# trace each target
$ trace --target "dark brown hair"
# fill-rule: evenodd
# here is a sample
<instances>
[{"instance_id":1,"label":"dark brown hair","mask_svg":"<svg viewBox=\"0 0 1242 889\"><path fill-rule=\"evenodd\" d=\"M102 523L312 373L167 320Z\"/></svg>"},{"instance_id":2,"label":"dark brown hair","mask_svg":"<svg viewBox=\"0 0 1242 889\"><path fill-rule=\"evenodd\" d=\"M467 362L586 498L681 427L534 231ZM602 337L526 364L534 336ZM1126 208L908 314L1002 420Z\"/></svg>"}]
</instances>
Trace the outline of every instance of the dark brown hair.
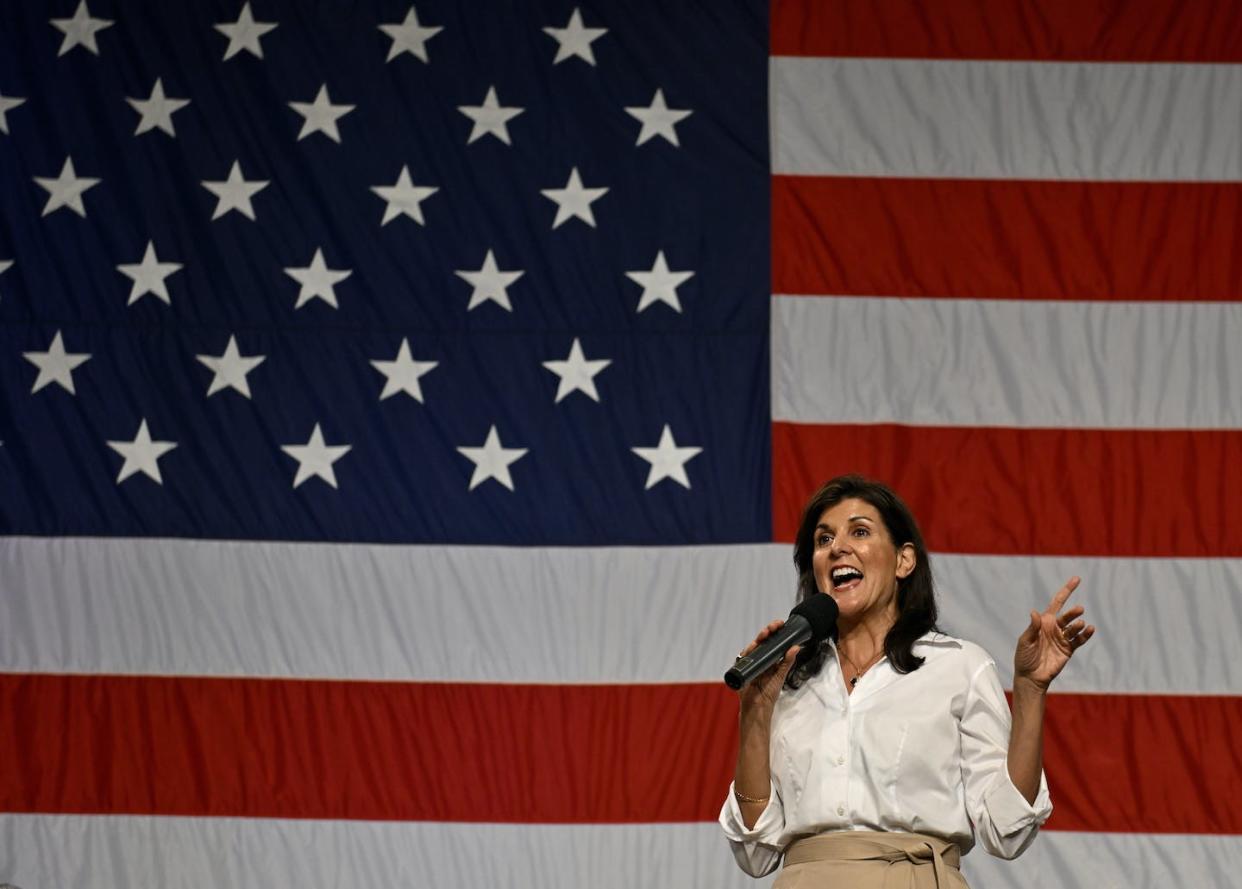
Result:
<instances>
[{"instance_id":1,"label":"dark brown hair","mask_svg":"<svg viewBox=\"0 0 1242 889\"><path fill-rule=\"evenodd\" d=\"M898 579L896 599L898 617L885 638L885 653L892 667L899 673L908 673L920 668L924 659L913 654L913 643L930 630L936 629L937 613L930 560L921 533L909 508L894 491L882 483L856 475L842 475L828 481L813 495L805 508L797 534L793 559L799 575L798 602L819 593L812 566L816 527L824 511L847 499L860 499L876 509L895 546L912 545L915 552L915 567L908 577ZM790 672L787 683L793 689L821 670L828 651L828 642L823 642L817 650L800 654L797 668Z\"/></svg>"}]
</instances>

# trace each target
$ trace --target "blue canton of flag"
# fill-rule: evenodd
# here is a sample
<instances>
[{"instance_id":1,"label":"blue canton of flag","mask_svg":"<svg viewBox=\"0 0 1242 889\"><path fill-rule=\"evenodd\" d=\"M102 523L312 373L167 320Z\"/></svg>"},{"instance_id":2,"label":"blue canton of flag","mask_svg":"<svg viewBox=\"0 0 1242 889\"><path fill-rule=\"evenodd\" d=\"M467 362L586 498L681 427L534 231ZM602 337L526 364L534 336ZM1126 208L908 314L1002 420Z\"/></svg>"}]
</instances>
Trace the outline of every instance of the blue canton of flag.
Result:
<instances>
[{"instance_id":1,"label":"blue canton of flag","mask_svg":"<svg viewBox=\"0 0 1242 889\"><path fill-rule=\"evenodd\" d=\"M48 4L39 0L0 7L0 472L3 533L575 545L768 541L770 528L768 172L765 9L759 4L717 20L674 4L310 3L281 0L179 4L114 0Z\"/></svg>"}]
</instances>

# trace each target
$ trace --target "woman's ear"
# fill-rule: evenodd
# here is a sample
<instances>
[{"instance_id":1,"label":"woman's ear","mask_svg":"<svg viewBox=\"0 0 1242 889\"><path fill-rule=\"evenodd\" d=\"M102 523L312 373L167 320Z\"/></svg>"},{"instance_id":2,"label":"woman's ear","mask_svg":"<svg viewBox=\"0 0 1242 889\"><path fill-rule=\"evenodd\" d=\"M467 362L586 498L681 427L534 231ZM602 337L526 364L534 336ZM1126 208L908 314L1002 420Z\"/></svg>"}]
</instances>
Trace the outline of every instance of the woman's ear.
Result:
<instances>
[{"instance_id":1,"label":"woman's ear","mask_svg":"<svg viewBox=\"0 0 1242 889\"><path fill-rule=\"evenodd\" d=\"M897 555L896 576L900 579L904 579L912 573L917 564L917 557L913 543L905 543L898 548Z\"/></svg>"}]
</instances>

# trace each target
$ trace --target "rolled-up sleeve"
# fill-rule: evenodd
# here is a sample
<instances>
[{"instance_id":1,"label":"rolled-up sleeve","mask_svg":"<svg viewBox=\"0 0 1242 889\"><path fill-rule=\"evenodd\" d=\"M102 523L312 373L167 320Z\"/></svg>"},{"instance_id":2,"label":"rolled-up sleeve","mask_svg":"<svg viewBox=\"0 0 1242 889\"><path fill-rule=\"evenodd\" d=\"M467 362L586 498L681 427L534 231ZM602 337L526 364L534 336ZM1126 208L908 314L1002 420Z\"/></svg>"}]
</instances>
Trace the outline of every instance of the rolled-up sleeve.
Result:
<instances>
[{"instance_id":1,"label":"rolled-up sleeve","mask_svg":"<svg viewBox=\"0 0 1242 889\"><path fill-rule=\"evenodd\" d=\"M1039 791L1033 804L1029 803L1009 778L1007 757L1011 725L1011 716L995 665L989 661L975 673L961 720L962 767L967 809L973 823L977 839L990 854L1007 859L1015 858L1029 846L1053 810L1045 776L1041 770Z\"/></svg>"},{"instance_id":2,"label":"rolled-up sleeve","mask_svg":"<svg viewBox=\"0 0 1242 889\"><path fill-rule=\"evenodd\" d=\"M755 877L760 877L772 872L778 867L784 850L778 843L784 831L785 822L782 802L775 783L770 783L769 803L752 829L747 829L732 785L720 812L719 821L738 864L745 872Z\"/></svg>"}]
</instances>

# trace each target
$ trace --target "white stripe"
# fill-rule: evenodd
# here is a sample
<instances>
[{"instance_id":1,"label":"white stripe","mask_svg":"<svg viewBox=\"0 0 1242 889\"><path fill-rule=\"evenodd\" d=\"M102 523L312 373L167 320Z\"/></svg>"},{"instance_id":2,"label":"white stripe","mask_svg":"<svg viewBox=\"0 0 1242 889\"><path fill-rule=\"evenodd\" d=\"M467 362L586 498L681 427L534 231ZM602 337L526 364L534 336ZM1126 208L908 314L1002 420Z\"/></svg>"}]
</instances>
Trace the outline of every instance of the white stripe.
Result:
<instances>
[{"instance_id":1,"label":"white stripe","mask_svg":"<svg viewBox=\"0 0 1242 889\"><path fill-rule=\"evenodd\" d=\"M811 423L899 423L936 426L1210 429L1242 427L1242 304L985 301L981 300L774 296L772 306L772 408L774 420Z\"/></svg>"},{"instance_id":2,"label":"white stripe","mask_svg":"<svg viewBox=\"0 0 1242 889\"><path fill-rule=\"evenodd\" d=\"M963 859L963 872L974 889L1066 889L1080 886L1089 889L1133 889L1137 887L1194 887L1198 889L1234 889L1242 868L1242 836L1081 833L1042 831L1031 848L1015 861L1005 861L973 852Z\"/></svg>"},{"instance_id":3,"label":"white stripe","mask_svg":"<svg viewBox=\"0 0 1242 889\"><path fill-rule=\"evenodd\" d=\"M662 549L504 549L492 547L410 547L169 540L0 538L4 596L0 596L0 671L541 683L719 682L734 653L768 620L787 614L795 591L790 547L784 544ZM1242 611L1242 560L1037 558L940 555L934 557L944 629L985 646L1006 676L1016 638L1031 607L1041 608L1069 575L1083 576L1079 599L1102 632L1057 681L1057 691L1235 694L1242 688L1242 662L1234 655Z\"/></svg>"},{"instance_id":4,"label":"white stripe","mask_svg":"<svg viewBox=\"0 0 1242 889\"><path fill-rule=\"evenodd\" d=\"M787 548L763 545L680 548L551 549L449 546L322 545L274 542L81 538L0 538L5 595L0 597L0 671L20 671L556 683L641 682L720 679L734 654L774 615L789 612L797 581Z\"/></svg>"},{"instance_id":5,"label":"white stripe","mask_svg":"<svg viewBox=\"0 0 1242 889\"><path fill-rule=\"evenodd\" d=\"M738 870L716 823L644 825L504 825L404 822L215 819L170 817L0 815L0 878L24 889L130 889L171 886L187 889L254 887L261 889L359 889L507 887L538 887L542 889L694 889L745 889L770 885L771 879L757 883Z\"/></svg>"},{"instance_id":6,"label":"white stripe","mask_svg":"<svg viewBox=\"0 0 1242 889\"><path fill-rule=\"evenodd\" d=\"M715 823L643 825L510 825L211 819L173 817L5 815L0 816L0 880L29 889L127 889L163 886L203 889L238 886L325 889L413 886L438 887L538 886L542 889L626 889L666 887L670 889L766 889L775 877L754 881L737 868ZM1242 838L1235 836L1043 833L1024 856L1013 862L999 861L978 850L965 857L962 869L973 886L994 889L1062 889L1073 886L1115 889L1136 886L1190 886L1196 889L1232 889L1242 866Z\"/></svg>"},{"instance_id":7,"label":"white stripe","mask_svg":"<svg viewBox=\"0 0 1242 889\"><path fill-rule=\"evenodd\" d=\"M1187 693L1236 695L1242 692L1242 668L1236 656L1238 627L1242 625L1242 559L1122 559L1069 557L971 556L941 554L932 557L943 627L950 634L976 641L994 656L1006 688L1011 687L1013 648L1032 608L1043 611L1056 590L1073 575L1083 580L1070 602L1084 604L1087 620L1099 628L1097 634L1057 679L1053 691L1092 693Z\"/></svg>"},{"instance_id":8,"label":"white stripe","mask_svg":"<svg viewBox=\"0 0 1242 889\"><path fill-rule=\"evenodd\" d=\"M1242 89L1242 66L1198 64L1123 64L775 57L770 66L773 170L779 174L1076 180L1242 181L1242 129L1238 126Z\"/></svg>"}]
</instances>

